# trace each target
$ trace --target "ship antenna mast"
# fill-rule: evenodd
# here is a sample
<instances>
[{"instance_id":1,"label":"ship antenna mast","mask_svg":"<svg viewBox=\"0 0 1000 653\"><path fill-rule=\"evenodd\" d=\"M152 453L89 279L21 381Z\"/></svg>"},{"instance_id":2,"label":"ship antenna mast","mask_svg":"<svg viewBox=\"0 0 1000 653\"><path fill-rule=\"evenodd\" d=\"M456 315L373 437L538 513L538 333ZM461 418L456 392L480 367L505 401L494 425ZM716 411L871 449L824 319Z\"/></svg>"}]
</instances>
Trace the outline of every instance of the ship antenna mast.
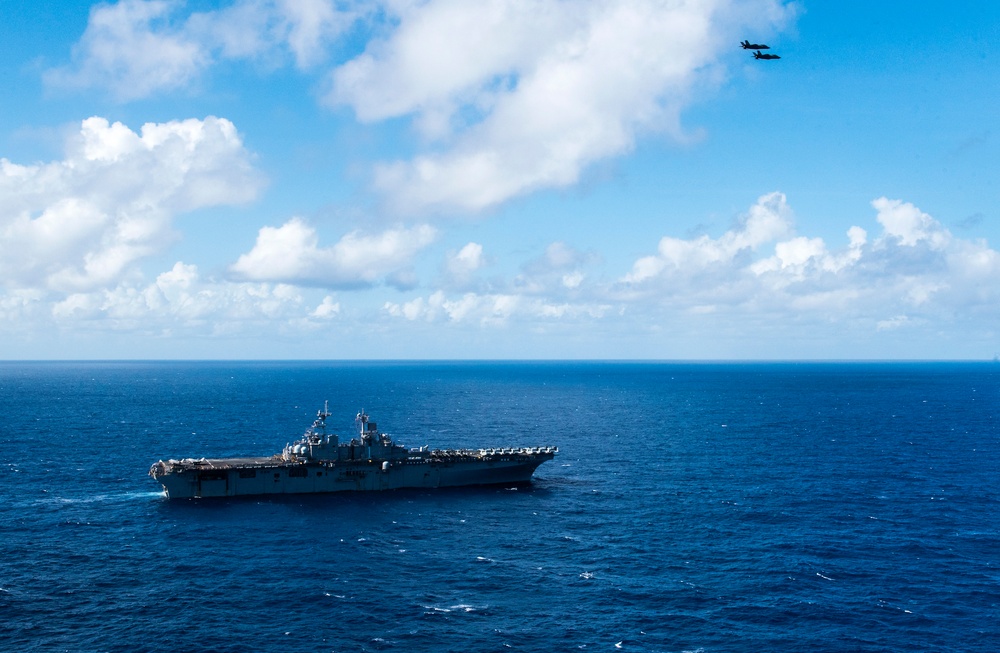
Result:
<instances>
[{"instance_id":1,"label":"ship antenna mast","mask_svg":"<svg viewBox=\"0 0 1000 653\"><path fill-rule=\"evenodd\" d=\"M317 417L309 431L322 437L326 435L326 426L325 421L331 414L328 407L328 399L324 403L324 407L322 411L318 411Z\"/></svg>"}]
</instances>

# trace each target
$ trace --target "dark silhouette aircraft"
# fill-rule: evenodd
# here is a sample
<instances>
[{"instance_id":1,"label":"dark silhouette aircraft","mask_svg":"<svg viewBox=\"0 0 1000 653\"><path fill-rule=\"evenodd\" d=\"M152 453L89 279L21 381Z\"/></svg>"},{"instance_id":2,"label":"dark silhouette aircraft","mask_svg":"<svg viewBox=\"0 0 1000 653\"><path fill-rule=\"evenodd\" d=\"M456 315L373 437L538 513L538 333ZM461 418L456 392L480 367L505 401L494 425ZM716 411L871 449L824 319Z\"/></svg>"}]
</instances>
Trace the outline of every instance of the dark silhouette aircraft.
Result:
<instances>
[{"instance_id":1,"label":"dark silhouette aircraft","mask_svg":"<svg viewBox=\"0 0 1000 653\"><path fill-rule=\"evenodd\" d=\"M754 53L755 59L770 60L778 59L782 58L778 55L770 54L762 54L759 50Z\"/></svg>"},{"instance_id":2,"label":"dark silhouette aircraft","mask_svg":"<svg viewBox=\"0 0 1000 653\"><path fill-rule=\"evenodd\" d=\"M740 43L743 49L758 50L769 49L769 46L765 44L751 44L747 39Z\"/></svg>"}]
</instances>

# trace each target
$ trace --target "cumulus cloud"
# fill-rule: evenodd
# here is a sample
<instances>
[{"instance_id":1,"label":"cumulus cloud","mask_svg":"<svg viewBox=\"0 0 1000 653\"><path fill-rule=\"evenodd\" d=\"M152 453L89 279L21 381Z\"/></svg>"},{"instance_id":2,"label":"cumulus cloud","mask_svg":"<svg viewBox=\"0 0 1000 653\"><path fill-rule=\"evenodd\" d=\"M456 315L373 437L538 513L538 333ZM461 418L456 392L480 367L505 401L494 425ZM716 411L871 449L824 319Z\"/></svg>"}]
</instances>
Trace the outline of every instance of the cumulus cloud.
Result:
<instances>
[{"instance_id":1,"label":"cumulus cloud","mask_svg":"<svg viewBox=\"0 0 1000 653\"><path fill-rule=\"evenodd\" d=\"M412 275L408 274L407 268L414 256L436 238L436 232L431 226L421 225L411 228L399 227L387 230L379 234L369 235L356 231L345 234L335 245L325 248L319 247L316 230L300 218L293 218L280 227L264 227L260 229L254 249L242 256L229 268L234 277L244 280L272 281L337 288L355 288L372 286L382 282L398 286L413 286Z\"/></svg>"},{"instance_id":2,"label":"cumulus cloud","mask_svg":"<svg viewBox=\"0 0 1000 653\"><path fill-rule=\"evenodd\" d=\"M86 31L73 49L72 65L46 71L45 81L52 88L105 88L124 101L147 97L153 94L187 87L215 62L227 59L266 60L290 55L300 69L312 66L323 60L326 48L358 18L362 2L336 2L332 0L242 0L217 10L184 14L185 3L178 0L122 0L112 4L98 4L91 11Z\"/></svg>"},{"instance_id":3,"label":"cumulus cloud","mask_svg":"<svg viewBox=\"0 0 1000 653\"><path fill-rule=\"evenodd\" d=\"M36 310L33 320L61 327L98 325L102 330L139 333L167 337L185 334L206 336L260 335L261 331L276 332L317 328L339 315L340 306L328 295L317 307L311 308L306 298L298 288L287 284L218 281L202 278L196 265L177 262L170 270L160 273L151 284L128 280L113 287L69 294L52 304L47 317ZM37 309L47 306L41 302Z\"/></svg>"},{"instance_id":4,"label":"cumulus cloud","mask_svg":"<svg viewBox=\"0 0 1000 653\"><path fill-rule=\"evenodd\" d=\"M390 3L384 8L394 20L387 37L370 42L366 52L336 69L332 76L328 103L351 106L360 120L370 122L410 115L423 136L438 147L411 160L385 163L376 169L375 183L402 210L444 209L479 210L540 188L562 187L575 183L588 163L630 151L639 133L664 132L684 140L679 113L691 100L693 90L720 77L719 58L744 31L780 30L794 11L778 0L694 0L687 2L640 0L626 2L543 0L528 2L501 0L470 4L451 0L431 0L421 3Z\"/></svg>"},{"instance_id":5,"label":"cumulus cloud","mask_svg":"<svg viewBox=\"0 0 1000 653\"><path fill-rule=\"evenodd\" d=\"M944 329L982 340L993 338L1000 313L1000 253L983 241L958 239L932 217L905 201L880 198L872 202L871 234L859 226L850 226L843 241L828 244L823 238L796 234L793 212L782 193L764 195L723 233L683 239L666 236L652 253L608 278L600 275L597 255L579 251L566 242L554 242L523 264L515 275L470 289L446 285L390 302L380 295L356 295L359 302L346 311L335 294L305 287L347 288L391 284L408 275L412 261L435 236L429 227L397 227L378 234L348 233L331 246L320 247L317 232L300 218L261 230L256 246L233 265L231 281L203 277L195 265L179 262L149 282L128 274L111 283L49 290L47 286L25 287L15 284L0 294L0 330L11 336L55 327L170 337L251 337L325 329L345 332L378 324L382 334L435 333L440 325L468 332L499 329L519 338L558 331L594 343L607 337L660 339L662 333L703 343L706 335L738 344L754 337L836 341L867 332L884 343L905 332L908 339L933 340ZM479 243L469 243L444 258L459 273L481 272L486 253ZM127 149L101 148L102 158L127 157ZM73 242L81 236L67 226L53 231ZM83 222L83 232L103 223L96 214Z\"/></svg>"},{"instance_id":6,"label":"cumulus cloud","mask_svg":"<svg viewBox=\"0 0 1000 653\"><path fill-rule=\"evenodd\" d=\"M586 277L585 268L597 262L597 255L580 252L565 242L557 241L548 246L543 255L526 263L514 280L513 285L520 292L528 294L537 294L551 296L561 296L573 293L583 282Z\"/></svg>"},{"instance_id":7,"label":"cumulus cloud","mask_svg":"<svg viewBox=\"0 0 1000 653\"><path fill-rule=\"evenodd\" d=\"M612 308L608 305L582 303L554 302L524 295L495 293L489 294L466 293L451 300L441 290L425 298L419 297L404 303L385 302L383 309L386 314L412 321L463 323L489 327L504 326L512 322L552 321L564 319L600 318Z\"/></svg>"},{"instance_id":8,"label":"cumulus cloud","mask_svg":"<svg viewBox=\"0 0 1000 653\"><path fill-rule=\"evenodd\" d=\"M483 282L477 278L477 273L487 265L487 258L484 253L483 247L480 243L469 242L458 251L447 252L441 284L452 290L471 290L483 286Z\"/></svg>"},{"instance_id":9,"label":"cumulus cloud","mask_svg":"<svg viewBox=\"0 0 1000 653\"><path fill-rule=\"evenodd\" d=\"M335 301L332 296L327 295L311 314L311 317L322 319L330 319L339 315L341 308L340 303Z\"/></svg>"},{"instance_id":10,"label":"cumulus cloud","mask_svg":"<svg viewBox=\"0 0 1000 653\"><path fill-rule=\"evenodd\" d=\"M206 49L219 47L222 58L259 58L275 51L287 50L293 57L298 68L304 69L319 63L324 57L326 49L359 15L360 2L335 2L331 0L244 0L221 10L194 14L187 22L187 31L198 36Z\"/></svg>"},{"instance_id":11,"label":"cumulus cloud","mask_svg":"<svg viewBox=\"0 0 1000 653\"><path fill-rule=\"evenodd\" d=\"M10 288L79 292L113 284L132 271L135 263L172 241L171 222L176 213L212 206L243 203L253 199L263 183L231 122L213 117L144 125L138 133L123 125L95 117L84 120L78 133L69 141L65 160L24 166L0 158L0 284Z\"/></svg>"},{"instance_id":12,"label":"cumulus cloud","mask_svg":"<svg viewBox=\"0 0 1000 653\"><path fill-rule=\"evenodd\" d=\"M715 239L705 236L689 240L663 237L657 254L641 258L611 289L613 295L627 301L650 301L692 312L733 311L766 315L822 315L833 321L855 318L870 319L878 330L890 330L914 322L916 312L948 319L957 312L986 309L1000 298L1000 289L988 280L1000 274L1000 254L984 242L957 240L942 224L910 203L880 197L872 203L883 231L872 240L859 225L848 228L846 244L834 250L821 239L795 235L792 214L782 193L774 193L761 197L739 224Z\"/></svg>"},{"instance_id":13,"label":"cumulus cloud","mask_svg":"<svg viewBox=\"0 0 1000 653\"><path fill-rule=\"evenodd\" d=\"M173 89L184 85L208 64L209 56L201 44L180 30L171 27L166 20L179 3L165 0L124 0L114 5L96 5L91 11L87 29L74 50L75 67L49 70L44 79L50 86L77 88L96 86L107 88L122 100L144 97L155 91Z\"/></svg>"},{"instance_id":14,"label":"cumulus cloud","mask_svg":"<svg viewBox=\"0 0 1000 653\"><path fill-rule=\"evenodd\" d=\"M636 261L631 272L622 279L625 284L633 286L664 276L685 277L710 273L714 270L727 270L736 262L737 264L762 245L790 233L792 229L791 211L783 194L775 192L761 197L740 220L738 225L715 240L705 235L692 240L685 240L672 237L662 237L656 255L644 257Z\"/></svg>"},{"instance_id":15,"label":"cumulus cloud","mask_svg":"<svg viewBox=\"0 0 1000 653\"><path fill-rule=\"evenodd\" d=\"M386 302L382 308L386 314L410 321L435 322L491 327L538 322L547 323L601 319L614 307L600 298L602 293L591 287L586 295L581 287L586 277L583 268L597 261L595 255L583 253L562 241L551 243L540 256L526 262L519 273L510 281L497 280L480 288L450 295L446 291L455 291L457 286L452 284L425 297L418 297L407 302ZM475 243L471 243L449 259L449 264L457 267L463 264L473 269L478 268L483 249Z\"/></svg>"},{"instance_id":16,"label":"cumulus cloud","mask_svg":"<svg viewBox=\"0 0 1000 653\"><path fill-rule=\"evenodd\" d=\"M482 245L471 241L455 254L450 256L447 263L449 271L456 275L461 275L470 274L482 268L485 263Z\"/></svg>"},{"instance_id":17,"label":"cumulus cloud","mask_svg":"<svg viewBox=\"0 0 1000 653\"><path fill-rule=\"evenodd\" d=\"M374 185L400 212L444 210L479 211L532 191L574 185L589 164L630 151L640 136L655 133L689 141L679 116L702 89L716 85L725 75L723 59L744 33L774 33L794 19L795 5L784 0L528 0L489 0L473 3L450 0L239 0L214 11L190 12L180 0L124 0L95 6L83 36L75 46L70 65L48 71L45 80L52 87L108 89L121 100L134 100L160 92L187 88L218 61L248 60L274 66L289 58L301 69L328 70L324 101L331 106L349 106L360 121L370 123L402 118L410 121L422 139L414 158L378 163L373 172ZM360 20L367 43L364 52L330 70L329 50Z\"/></svg>"},{"instance_id":18,"label":"cumulus cloud","mask_svg":"<svg viewBox=\"0 0 1000 653\"><path fill-rule=\"evenodd\" d=\"M876 324L877 331L883 331L899 329L904 326L909 322L909 318L905 315L901 315L890 318L891 319L879 320Z\"/></svg>"},{"instance_id":19,"label":"cumulus cloud","mask_svg":"<svg viewBox=\"0 0 1000 653\"><path fill-rule=\"evenodd\" d=\"M912 205L899 200L891 200L883 197L871 202L878 212L877 219L884 229L884 238L896 240L900 245L913 247L923 242L933 249L940 250L946 248L951 240L950 233L938 222Z\"/></svg>"},{"instance_id":20,"label":"cumulus cloud","mask_svg":"<svg viewBox=\"0 0 1000 653\"><path fill-rule=\"evenodd\" d=\"M213 351L213 342L222 347L229 338L271 338L328 328L340 318L340 305L329 294L317 303L299 288L288 284L257 282L233 282L203 277L196 265L178 262L150 282L137 278L125 279L115 285L66 293L48 293L37 290L0 291L0 329L8 339L25 343L38 339L38 334L60 332L70 335L91 333L108 334L107 344L126 341L128 336L160 339L177 344L201 340ZM8 356L19 355L17 347L8 349ZM87 355L82 351L74 351L72 356ZM115 351L110 344L106 352Z\"/></svg>"},{"instance_id":21,"label":"cumulus cloud","mask_svg":"<svg viewBox=\"0 0 1000 653\"><path fill-rule=\"evenodd\" d=\"M387 315L406 321L499 328L516 324L530 329L548 324L609 322L654 331L665 319L674 327L699 332L698 323L717 330L724 323L750 334L755 328L773 332L793 324L810 324L815 328L859 328L872 333L931 328L979 316L1000 317L1000 253L983 241L962 240L953 236L941 223L908 202L879 198L872 202L879 231L872 237L860 225L847 228L845 241L831 245L820 238L795 234L794 214L782 193L762 195L729 229L716 237L703 235L688 239L667 236L660 240L656 253L637 259L627 272L609 280L595 276L590 268L598 260L561 242L550 244L542 255L525 263L513 279L481 292L453 292L449 287L402 302L386 302L382 308Z\"/></svg>"}]
</instances>

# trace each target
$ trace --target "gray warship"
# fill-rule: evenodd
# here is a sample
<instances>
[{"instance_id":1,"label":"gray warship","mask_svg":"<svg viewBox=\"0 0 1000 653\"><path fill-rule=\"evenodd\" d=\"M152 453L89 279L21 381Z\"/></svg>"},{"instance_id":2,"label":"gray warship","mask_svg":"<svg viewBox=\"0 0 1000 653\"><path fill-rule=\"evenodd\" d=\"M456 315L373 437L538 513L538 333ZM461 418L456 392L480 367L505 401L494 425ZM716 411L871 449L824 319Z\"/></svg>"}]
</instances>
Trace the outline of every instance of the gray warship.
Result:
<instances>
[{"instance_id":1,"label":"gray warship","mask_svg":"<svg viewBox=\"0 0 1000 653\"><path fill-rule=\"evenodd\" d=\"M326 404L300 439L287 445L281 453L268 457L208 458L158 461L149 469L149 475L161 484L168 498L197 498L281 494L321 493L528 483L538 465L553 458L559 448L549 447L431 450L427 447L407 448L394 442L389 435L379 431L376 423L363 411L357 414L358 436L342 444L337 435L326 433L326 419L331 415Z\"/></svg>"}]
</instances>

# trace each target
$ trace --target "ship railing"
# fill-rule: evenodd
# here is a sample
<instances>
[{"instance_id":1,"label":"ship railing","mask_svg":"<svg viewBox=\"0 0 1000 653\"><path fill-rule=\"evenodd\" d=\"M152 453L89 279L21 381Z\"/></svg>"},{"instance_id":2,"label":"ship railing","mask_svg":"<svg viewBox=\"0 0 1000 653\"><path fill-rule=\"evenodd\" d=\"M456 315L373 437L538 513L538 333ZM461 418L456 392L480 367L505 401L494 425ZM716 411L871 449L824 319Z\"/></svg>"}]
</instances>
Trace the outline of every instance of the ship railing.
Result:
<instances>
[{"instance_id":1,"label":"ship railing","mask_svg":"<svg viewBox=\"0 0 1000 653\"><path fill-rule=\"evenodd\" d=\"M559 448L548 446L546 447L531 447L509 448L484 448L474 452L480 456L511 455L534 455L548 453L556 453ZM464 453L464 449L458 451Z\"/></svg>"},{"instance_id":2,"label":"ship railing","mask_svg":"<svg viewBox=\"0 0 1000 653\"><path fill-rule=\"evenodd\" d=\"M558 447L547 447L493 448L469 449L454 449L434 450L430 452L435 458L481 457L503 455L533 455L558 452Z\"/></svg>"}]
</instances>

